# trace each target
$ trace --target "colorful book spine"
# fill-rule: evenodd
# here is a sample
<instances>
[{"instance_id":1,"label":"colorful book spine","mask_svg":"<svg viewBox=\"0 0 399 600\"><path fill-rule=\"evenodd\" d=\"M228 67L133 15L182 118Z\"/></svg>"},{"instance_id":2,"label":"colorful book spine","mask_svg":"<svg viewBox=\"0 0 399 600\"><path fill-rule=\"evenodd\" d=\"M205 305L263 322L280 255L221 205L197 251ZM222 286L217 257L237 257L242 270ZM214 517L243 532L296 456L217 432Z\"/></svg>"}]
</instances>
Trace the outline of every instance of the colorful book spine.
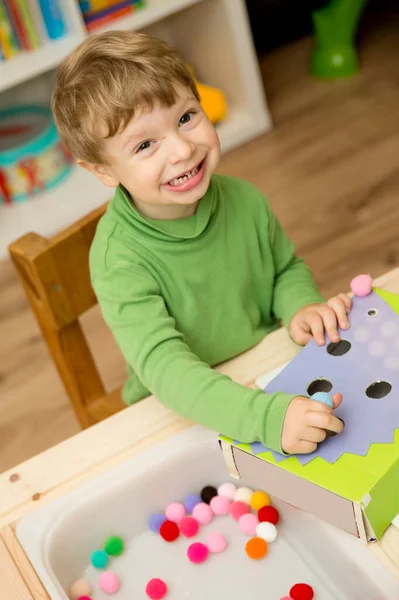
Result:
<instances>
[{"instance_id":1,"label":"colorful book spine","mask_svg":"<svg viewBox=\"0 0 399 600\"><path fill-rule=\"evenodd\" d=\"M9 23L10 23L13 35L13 39L14 47L18 50L24 49L23 48L22 43L20 42L12 17L11 13L6 0L5 0L0 3L3 5L8 17Z\"/></svg>"},{"instance_id":2,"label":"colorful book spine","mask_svg":"<svg viewBox=\"0 0 399 600\"><path fill-rule=\"evenodd\" d=\"M24 50L31 50L32 48L27 31L26 31L22 16L16 0L6 0L6 4L14 29L16 32L19 42L21 46Z\"/></svg>"},{"instance_id":3,"label":"colorful book spine","mask_svg":"<svg viewBox=\"0 0 399 600\"><path fill-rule=\"evenodd\" d=\"M19 47L16 35L14 31L13 26L10 15L6 9L4 2L0 1L0 42L2 54L5 60L11 58L17 54L19 50Z\"/></svg>"},{"instance_id":4,"label":"colorful book spine","mask_svg":"<svg viewBox=\"0 0 399 600\"><path fill-rule=\"evenodd\" d=\"M112 15L123 9L127 9L130 13L133 9L131 0L125 0L119 3L108 7L100 11L93 13L88 13L84 15L85 23L89 24L98 19Z\"/></svg>"},{"instance_id":5,"label":"colorful book spine","mask_svg":"<svg viewBox=\"0 0 399 600\"><path fill-rule=\"evenodd\" d=\"M131 6L127 7L124 7L112 13L96 19L88 23L86 21L86 27L88 32L92 32L99 28L107 25L107 24L125 16L130 15L132 12Z\"/></svg>"},{"instance_id":6,"label":"colorful book spine","mask_svg":"<svg viewBox=\"0 0 399 600\"><path fill-rule=\"evenodd\" d=\"M66 33L67 27L62 12L60 2L59 0L39 0L39 4L43 17L47 33L50 39L54 40L60 38Z\"/></svg>"},{"instance_id":7,"label":"colorful book spine","mask_svg":"<svg viewBox=\"0 0 399 600\"><path fill-rule=\"evenodd\" d=\"M94 13L105 9L112 6L120 3L120 0L79 0L80 7L83 14L90 13Z\"/></svg>"},{"instance_id":8,"label":"colorful book spine","mask_svg":"<svg viewBox=\"0 0 399 600\"><path fill-rule=\"evenodd\" d=\"M46 30L42 13L39 4L38 0L27 0L28 7L33 21L35 25L36 30L41 41L46 41L48 38Z\"/></svg>"},{"instance_id":9,"label":"colorful book spine","mask_svg":"<svg viewBox=\"0 0 399 600\"><path fill-rule=\"evenodd\" d=\"M16 0L16 4L20 14L23 26L31 48L36 49L40 47L40 38L34 22L28 5L27 0Z\"/></svg>"}]
</instances>

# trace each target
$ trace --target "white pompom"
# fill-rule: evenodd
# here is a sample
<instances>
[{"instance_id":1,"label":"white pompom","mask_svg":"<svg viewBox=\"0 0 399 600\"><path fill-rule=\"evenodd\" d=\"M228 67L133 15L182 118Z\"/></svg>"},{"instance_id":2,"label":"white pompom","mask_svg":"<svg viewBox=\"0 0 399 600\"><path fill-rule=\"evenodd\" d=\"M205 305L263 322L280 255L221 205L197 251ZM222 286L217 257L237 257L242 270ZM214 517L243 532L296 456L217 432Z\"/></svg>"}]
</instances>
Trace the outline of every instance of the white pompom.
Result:
<instances>
[{"instance_id":1,"label":"white pompom","mask_svg":"<svg viewBox=\"0 0 399 600\"><path fill-rule=\"evenodd\" d=\"M249 505L250 503L251 498L254 492L250 488L246 487L241 487L237 489L234 500L237 502L240 501L245 503Z\"/></svg>"},{"instance_id":2,"label":"white pompom","mask_svg":"<svg viewBox=\"0 0 399 600\"><path fill-rule=\"evenodd\" d=\"M277 529L275 525L269 522L262 522L257 525L256 530L256 535L261 538L265 540L266 542L271 543L275 541L278 535Z\"/></svg>"}]
</instances>

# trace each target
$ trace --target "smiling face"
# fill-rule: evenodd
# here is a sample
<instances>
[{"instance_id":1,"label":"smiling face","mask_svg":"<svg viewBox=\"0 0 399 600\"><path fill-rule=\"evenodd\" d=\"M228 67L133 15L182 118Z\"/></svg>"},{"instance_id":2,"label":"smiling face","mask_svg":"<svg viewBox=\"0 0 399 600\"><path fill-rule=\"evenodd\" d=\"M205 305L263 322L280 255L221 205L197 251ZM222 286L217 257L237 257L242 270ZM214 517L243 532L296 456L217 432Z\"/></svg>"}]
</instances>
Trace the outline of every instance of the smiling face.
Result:
<instances>
[{"instance_id":1,"label":"smiling face","mask_svg":"<svg viewBox=\"0 0 399 600\"><path fill-rule=\"evenodd\" d=\"M152 109L146 108L138 109L124 130L111 137L104 140L104 149L109 159L109 165L82 165L89 168L107 185L113 187L121 183L130 194L136 207L146 216L156 219L171 219L180 218L194 214L199 201L207 191L211 176L217 167L220 156L220 143L215 129L209 121L191 90L183 86L176 86L177 98L175 104L168 108L156 102Z\"/></svg>"}]
</instances>

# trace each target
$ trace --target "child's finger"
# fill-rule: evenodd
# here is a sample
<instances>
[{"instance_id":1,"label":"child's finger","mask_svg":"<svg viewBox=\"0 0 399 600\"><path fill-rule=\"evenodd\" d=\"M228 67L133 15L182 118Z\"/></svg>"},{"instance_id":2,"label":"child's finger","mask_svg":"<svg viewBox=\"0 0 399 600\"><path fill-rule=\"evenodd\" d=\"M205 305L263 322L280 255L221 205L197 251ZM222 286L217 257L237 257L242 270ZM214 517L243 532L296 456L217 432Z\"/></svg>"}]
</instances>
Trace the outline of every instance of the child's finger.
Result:
<instances>
[{"instance_id":1,"label":"child's finger","mask_svg":"<svg viewBox=\"0 0 399 600\"><path fill-rule=\"evenodd\" d=\"M309 331L302 325L299 323L295 322L290 325L289 331L290 335L294 342L300 345L305 345L309 342L312 337Z\"/></svg>"},{"instance_id":2,"label":"child's finger","mask_svg":"<svg viewBox=\"0 0 399 600\"><path fill-rule=\"evenodd\" d=\"M351 310L352 306L352 301L351 297L344 293L341 293L337 296L342 299L346 308L348 314Z\"/></svg>"},{"instance_id":3,"label":"child's finger","mask_svg":"<svg viewBox=\"0 0 399 600\"><path fill-rule=\"evenodd\" d=\"M329 300L327 304L334 312L338 320L339 326L343 329L349 329L349 322L347 316L347 308L342 298L338 297L334 297Z\"/></svg>"},{"instance_id":4,"label":"child's finger","mask_svg":"<svg viewBox=\"0 0 399 600\"><path fill-rule=\"evenodd\" d=\"M344 427L343 422L335 416L332 412L328 414L318 411L312 411L307 414L306 422L309 426L331 431L337 433L337 434L342 432Z\"/></svg>"},{"instance_id":5,"label":"child's finger","mask_svg":"<svg viewBox=\"0 0 399 600\"><path fill-rule=\"evenodd\" d=\"M329 338L332 342L339 342L340 336L338 330L337 317L335 312L332 308L324 307L321 314L326 331Z\"/></svg>"},{"instance_id":6,"label":"child's finger","mask_svg":"<svg viewBox=\"0 0 399 600\"><path fill-rule=\"evenodd\" d=\"M324 345L325 341L324 334L324 327L323 320L321 316L318 312L314 312L307 322L311 330L313 336L315 340L318 345Z\"/></svg>"},{"instance_id":7,"label":"child's finger","mask_svg":"<svg viewBox=\"0 0 399 600\"><path fill-rule=\"evenodd\" d=\"M323 402L318 401L310 399L309 397L306 408L306 412L321 412L327 414L333 414L333 409Z\"/></svg>"},{"instance_id":8,"label":"child's finger","mask_svg":"<svg viewBox=\"0 0 399 600\"><path fill-rule=\"evenodd\" d=\"M342 395L341 393L337 393L332 396L332 397L334 408L335 409L339 407L343 399Z\"/></svg>"},{"instance_id":9,"label":"child's finger","mask_svg":"<svg viewBox=\"0 0 399 600\"><path fill-rule=\"evenodd\" d=\"M296 448L295 454L308 454L314 452L317 448L318 444L314 442L302 440L300 440L297 445L297 450Z\"/></svg>"},{"instance_id":10,"label":"child's finger","mask_svg":"<svg viewBox=\"0 0 399 600\"><path fill-rule=\"evenodd\" d=\"M327 435L326 431L323 429L309 426L307 427L306 427L302 434L302 441L314 442L315 443L320 443L326 439Z\"/></svg>"}]
</instances>

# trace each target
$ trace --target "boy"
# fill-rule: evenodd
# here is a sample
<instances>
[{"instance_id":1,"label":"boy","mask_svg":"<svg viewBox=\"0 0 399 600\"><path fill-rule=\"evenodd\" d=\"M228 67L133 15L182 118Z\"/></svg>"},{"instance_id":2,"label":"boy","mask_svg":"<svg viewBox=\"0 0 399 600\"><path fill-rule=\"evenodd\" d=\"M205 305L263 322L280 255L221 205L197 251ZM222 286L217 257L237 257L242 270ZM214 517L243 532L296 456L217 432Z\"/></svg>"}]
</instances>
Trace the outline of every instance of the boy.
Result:
<instances>
[{"instance_id":1,"label":"boy","mask_svg":"<svg viewBox=\"0 0 399 600\"><path fill-rule=\"evenodd\" d=\"M91 37L74 50L59 68L52 100L53 113L61 136L81 166L93 172L105 185L118 188L98 227L90 254L91 280L104 316L126 360L129 377L124 389L124 399L129 405L153 393L167 406L185 417L244 442L260 441L280 453L310 453L326 436L326 429L341 433L343 425L331 408L307 398L280 393L268 394L239 385L209 367L244 352L284 322L295 343L304 344L313 336L319 344L324 344L324 327L332 341L339 341L337 322L345 330L351 302L345 293L324 304L309 270L295 254L293 244L287 239L265 196L252 185L239 179L214 175L221 154L217 133L201 109L198 93L185 64L176 51L164 42L142 34L119 30ZM336 408L343 398L337 393L334 398Z\"/></svg>"}]
</instances>

